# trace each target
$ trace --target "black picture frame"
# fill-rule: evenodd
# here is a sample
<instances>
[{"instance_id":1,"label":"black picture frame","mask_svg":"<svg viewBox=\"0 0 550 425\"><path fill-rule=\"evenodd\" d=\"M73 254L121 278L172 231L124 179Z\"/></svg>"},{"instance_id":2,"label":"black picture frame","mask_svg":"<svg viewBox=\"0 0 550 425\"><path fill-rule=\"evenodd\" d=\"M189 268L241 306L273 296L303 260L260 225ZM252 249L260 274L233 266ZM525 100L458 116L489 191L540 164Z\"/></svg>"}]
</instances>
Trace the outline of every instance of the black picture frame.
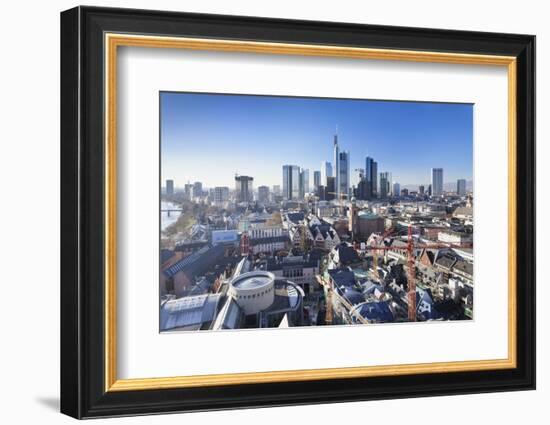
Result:
<instances>
[{"instance_id":1,"label":"black picture frame","mask_svg":"<svg viewBox=\"0 0 550 425\"><path fill-rule=\"evenodd\" d=\"M306 404L535 389L535 37L530 35L489 33L275 19L123 9L77 7L61 13L61 352L61 412L76 418L81 418ZM324 45L514 56L517 61L517 269L522 271L517 275L517 367L513 369L340 379L132 391L105 392L104 296L104 192L105 154L102 142L104 133L104 32L131 33L287 43L303 43Z\"/></svg>"}]
</instances>

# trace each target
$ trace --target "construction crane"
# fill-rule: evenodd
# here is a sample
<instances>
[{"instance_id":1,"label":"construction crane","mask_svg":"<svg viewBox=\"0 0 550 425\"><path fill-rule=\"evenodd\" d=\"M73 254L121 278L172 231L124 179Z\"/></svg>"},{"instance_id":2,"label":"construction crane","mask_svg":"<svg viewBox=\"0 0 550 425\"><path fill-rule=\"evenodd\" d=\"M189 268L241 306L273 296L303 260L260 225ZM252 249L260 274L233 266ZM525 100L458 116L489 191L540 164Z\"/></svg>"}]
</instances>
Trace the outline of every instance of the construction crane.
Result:
<instances>
[{"instance_id":1,"label":"construction crane","mask_svg":"<svg viewBox=\"0 0 550 425\"><path fill-rule=\"evenodd\" d=\"M317 275L317 280L322 286L326 287L326 303L325 322L327 325L332 324L333 320L333 296L337 298L340 303L350 312L354 307L342 296L335 291L333 285L330 280L326 281L323 277ZM358 311L356 316L357 320L363 324L367 324L369 323Z\"/></svg>"},{"instance_id":2,"label":"construction crane","mask_svg":"<svg viewBox=\"0 0 550 425\"><path fill-rule=\"evenodd\" d=\"M407 269L407 276L408 292L407 296L408 312L408 320L412 322L416 322L416 262L414 256L415 249L430 249L453 248L468 248L472 247L472 243L434 243L427 244L423 243L419 244L415 244L412 235L412 227L409 223L408 229L407 244L406 248L407 254L407 259L406 263ZM365 247L365 249L374 250L373 254L377 251L383 250L384 251L395 250L395 247L387 246L374 246L370 245Z\"/></svg>"},{"instance_id":3,"label":"construction crane","mask_svg":"<svg viewBox=\"0 0 550 425\"><path fill-rule=\"evenodd\" d=\"M378 281L380 281L380 278L378 270L378 250L374 249L372 253L373 259L373 271L375 276ZM381 237L380 242L381 243L392 233L393 233L395 228L391 227L384 232ZM370 245L373 246L378 246L376 245ZM373 242L375 242L374 239Z\"/></svg>"},{"instance_id":4,"label":"construction crane","mask_svg":"<svg viewBox=\"0 0 550 425\"><path fill-rule=\"evenodd\" d=\"M332 325L333 317L333 305L332 296L333 290L332 285L330 281L325 283L324 279L321 277L319 277L319 281L322 285L326 286L325 315L325 323L330 325L331 323Z\"/></svg>"}]
</instances>

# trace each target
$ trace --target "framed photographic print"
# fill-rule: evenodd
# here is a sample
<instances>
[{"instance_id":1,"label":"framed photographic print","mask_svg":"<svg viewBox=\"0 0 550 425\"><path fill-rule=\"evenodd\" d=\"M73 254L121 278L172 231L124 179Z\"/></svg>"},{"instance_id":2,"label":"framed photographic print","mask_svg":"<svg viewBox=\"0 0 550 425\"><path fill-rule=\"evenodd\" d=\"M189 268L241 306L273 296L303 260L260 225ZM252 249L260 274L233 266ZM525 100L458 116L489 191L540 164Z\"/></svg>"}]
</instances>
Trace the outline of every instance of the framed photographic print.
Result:
<instances>
[{"instance_id":1,"label":"framed photographic print","mask_svg":"<svg viewBox=\"0 0 550 425\"><path fill-rule=\"evenodd\" d=\"M535 267L534 36L88 7L78 7L61 13L61 159L62 165L61 412L79 418L531 389L535 388Z\"/></svg>"}]
</instances>

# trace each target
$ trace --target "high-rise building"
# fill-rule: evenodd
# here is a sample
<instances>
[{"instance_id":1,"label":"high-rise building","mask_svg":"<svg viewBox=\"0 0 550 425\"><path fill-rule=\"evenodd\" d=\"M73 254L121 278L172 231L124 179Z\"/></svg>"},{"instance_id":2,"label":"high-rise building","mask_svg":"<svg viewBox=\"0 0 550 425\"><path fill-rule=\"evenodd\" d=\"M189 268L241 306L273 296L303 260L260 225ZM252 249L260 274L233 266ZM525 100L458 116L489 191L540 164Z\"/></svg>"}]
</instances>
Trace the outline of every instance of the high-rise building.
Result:
<instances>
[{"instance_id":1,"label":"high-rise building","mask_svg":"<svg viewBox=\"0 0 550 425\"><path fill-rule=\"evenodd\" d=\"M343 199L347 199L347 197L342 195L350 195L350 155L349 151L343 151L339 153L339 167L338 187L337 191Z\"/></svg>"},{"instance_id":2,"label":"high-rise building","mask_svg":"<svg viewBox=\"0 0 550 425\"><path fill-rule=\"evenodd\" d=\"M399 197L401 193L400 184L398 182L394 182L396 183L393 183L393 187L392 194L394 197Z\"/></svg>"},{"instance_id":3,"label":"high-rise building","mask_svg":"<svg viewBox=\"0 0 550 425\"><path fill-rule=\"evenodd\" d=\"M366 157L365 168L365 178L367 182L366 195L367 199L372 199L377 197L378 191L378 178L377 163L374 159L370 157Z\"/></svg>"},{"instance_id":4,"label":"high-rise building","mask_svg":"<svg viewBox=\"0 0 550 425\"><path fill-rule=\"evenodd\" d=\"M462 196L466 194L466 180L464 179L458 179L457 182L457 195Z\"/></svg>"},{"instance_id":5,"label":"high-rise building","mask_svg":"<svg viewBox=\"0 0 550 425\"><path fill-rule=\"evenodd\" d=\"M190 200L193 196L193 184L187 183L184 187L184 193L187 200Z\"/></svg>"},{"instance_id":6,"label":"high-rise building","mask_svg":"<svg viewBox=\"0 0 550 425\"><path fill-rule=\"evenodd\" d=\"M168 196L172 196L174 193L174 181L170 179L166 180L166 195Z\"/></svg>"},{"instance_id":7,"label":"high-rise building","mask_svg":"<svg viewBox=\"0 0 550 425\"><path fill-rule=\"evenodd\" d=\"M338 137L337 133L334 137L333 148L333 153L335 168L335 173L336 195L337 199L344 198L346 197L342 195L349 195L350 183L350 156L349 151L344 151L340 152L338 142Z\"/></svg>"},{"instance_id":8,"label":"high-rise building","mask_svg":"<svg viewBox=\"0 0 550 425\"><path fill-rule=\"evenodd\" d=\"M378 196L379 191L378 184L378 164L375 160L372 164L373 181L372 182L372 198L377 198Z\"/></svg>"},{"instance_id":9,"label":"high-rise building","mask_svg":"<svg viewBox=\"0 0 550 425\"><path fill-rule=\"evenodd\" d=\"M300 199L304 199L305 195L309 193L309 169L301 169L300 172L299 179L300 183L299 192L299 197Z\"/></svg>"},{"instance_id":10,"label":"high-rise building","mask_svg":"<svg viewBox=\"0 0 550 425\"><path fill-rule=\"evenodd\" d=\"M293 165L283 165L283 192L282 194L284 199L289 200L294 200L299 199L300 193L300 167Z\"/></svg>"},{"instance_id":11,"label":"high-rise building","mask_svg":"<svg viewBox=\"0 0 550 425\"><path fill-rule=\"evenodd\" d=\"M387 172L381 172L380 175L380 198L384 199L388 197L389 196L391 192L390 187L391 177L391 173Z\"/></svg>"},{"instance_id":12,"label":"high-rise building","mask_svg":"<svg viewBox=\"0 0 550 425\"><path fill-rule=\"evenodd\" d=\"M358 199L363 200L368 199L367 196L367 181L365 177L365 170L363 169L355 169L358 173L357 178L357 185L354 189L354 191L353 196L354 196Z\"/></svg>"},{"instance_id":13,"label":"high-rise building","mask_svg":"<svg viewBox=\"0 0 550 425\"><path fill-rule=\"evenodd\" d=\"M334 166L335 188L336 196L339 200L339 192L340 184L339 180L340 176L340 159L338 141L338 136L334 134L333 147L333 162ZM328 186L328 182L327 180L327 184Z\"/></svg>"},{"instance_id":14,"label":"high-rise building","mask_svg":"<svg viewBox=\"0 0 550 425\"><path fill-rule=\"evenodd\" d=\"M229 187L215 187L214 190L214 202L220 203L225 202L229 200Z\"/></svg>"},{"instance_id":15,"label":"high-rise building","mask_svg":"<svg viewBox=\"0 0 550 425\"><path fill-rule=\"evenodd\" d=\"M279 185L274 185L273 188L273 193L275 196L279 196L281 193L281 186Z\"/></svg>"},{"instance_id":16,"label":"high-rise building","mask_svg":"<svg viewBox=\"0 0 550 425\"><path fill-rule=\"evenodd\" d=\"M332 165L330 162L324 161L321 164L321 185L326 186L327 184L327 177L333 177L333 170Z\"/></svg>"},{"instance_id":17,"label":"high-rise building","mask_svg":"<svg viewBox=\"0 0 550 425\"><path fill-rule=\"evenodd\" d=\"M317 171L317 170L313 172L314 184L314 192L317 193L318 191L318 189L321 184L321 171Z\"/></svg>"},{"instance_id":18,"label":"high-rise building","mask_svg":"<svg viewBox=\"0 0 550 425\"><path fill-rule=\"evenodd\" d=\"M270 194L269 187L267 186L259 186L258 189L258 201L264 203L269 201L269 192Z\"/></svg>"},{"instance_id":19,"label":"high-rise building","mask_svg":"<svg viewBox=\"0 0 550 425\"><path fill-rule=\"evenodd\" d=\"M409 192L407 188L403 188L405 189L402 189L401 194L402 196L407 197L409 194Z\"/></svg>"},{"instance_id":20,"label":"high-rise building","mask_svg":"<svg viewBox=\"0 0 550 425\"><path fill-rule=\"evenodd\" d=\"M425 187L424 185L420 185L419 188L419 193L420 195L424 195L425 193Z\"/></svg>"},{"instance_id":21,"label":"high-rise building","mask_svg":"<svg viewBox=\"0 0 550 425\"><path fill-rule=\"evenodd\" d=\"M253 177L247 176L243 176L235 175L236 189L236 202L252 202L253 198L252 193L252 187Z\"/></svg>"},{"instance_id":22,"label":"high-rise building","mask_svg":"<svg viewBox=\"0 0 550 425\"><path fill-rule=\"evenodd\" d=\"M443 192L443 168L432 168L432 181L431 179L432 195L430 196L442 196Z\"/></svg>"},{"instance_id":23,"label":"high-rise building","mask_svg":"<svg viewBox=\"0 0 550 425\"><path fill-rule=\"evenodd\" d=\"M336 182L336 178L334 177L327 177L327 183L325 191L325 200L329 201L335 199Z\"/></svg>"},{"instance_id":24,"label":"high-rise building","mask_svg":"<svg viewBox=\"0 0 550 425\"><path fill-rule=\"evenodd\" d=\"M199 198L202 196L203 192L203 187L201 182L195 182L193 185L193 198Z\"/></svg>"}]
</instances>

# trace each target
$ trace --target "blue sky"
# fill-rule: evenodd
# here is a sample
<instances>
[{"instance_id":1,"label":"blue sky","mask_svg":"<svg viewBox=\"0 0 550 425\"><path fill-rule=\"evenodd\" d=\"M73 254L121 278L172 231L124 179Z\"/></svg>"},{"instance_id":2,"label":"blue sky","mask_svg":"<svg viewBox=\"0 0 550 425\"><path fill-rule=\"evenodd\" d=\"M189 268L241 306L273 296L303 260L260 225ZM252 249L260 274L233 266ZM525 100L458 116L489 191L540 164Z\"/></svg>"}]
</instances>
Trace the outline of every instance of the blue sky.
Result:
<instances>
[{"instance_id":1,"label":"blue sky","mask_svg":"<svg viewBox=\"0 0 550 425\"><path fill-rule=\"evenodd\" d=\"M340 150L350 150L352 183L356 182L354 169L365 167L365 156L372 156L378 163L378 172L392 172L393 181L404 185L429 184L431 167L443 167L445 183L456 182L457 177L472 180L473 154L473 104L459 104L261 96L203 94L162 92L160 96L161 118L161 176L163 184L166 179L174 179L177 188L188 182L201 181L206 187L223 186L234 187L234 173L254 176L254 186L282 184L282 164L290 164L309 168L311 184L314 170L319 170L322 161L332 161L333 137L338 126Z\"/></svg>"}]
</instances>

